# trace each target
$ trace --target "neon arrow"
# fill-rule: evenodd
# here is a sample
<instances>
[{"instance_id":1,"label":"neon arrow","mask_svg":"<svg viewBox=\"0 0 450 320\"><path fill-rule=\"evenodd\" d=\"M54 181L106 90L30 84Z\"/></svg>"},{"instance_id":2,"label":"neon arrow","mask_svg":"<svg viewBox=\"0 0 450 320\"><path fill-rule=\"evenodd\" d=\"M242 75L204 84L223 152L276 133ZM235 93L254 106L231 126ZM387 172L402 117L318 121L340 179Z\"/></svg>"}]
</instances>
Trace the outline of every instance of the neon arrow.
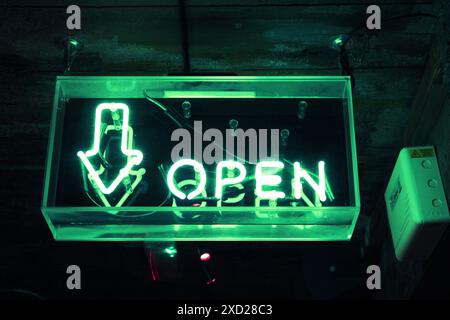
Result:
<instances>
[{"instance_id":1,"label":"neon arrow","mask_svg":"<svg viewBox=\"0 0 450 320\"><path fill-rule=\"evenodd\" d=\"M122 103L102 103L97 106L96 111L95 122L94 141L92 149L85 152L81 151L77 151L77 155L81 160L87 169L92 178L103 194L111 194L126 176L127 177L134 165L138 165L142 162L143 158L142 152L138 150L128 149L127 140L128 142L129 118L129 109L127 105ZM125 167L120 170L119 174L111 184L107 188L99 176L99 175L88 159L98 154L100 149L101 127L101 121L102 111L108 110L115 113L118 110L122 110L123 116L122 127L121 150L124 155L128 156L128 161Z\"/></svg>"}]
</instances>

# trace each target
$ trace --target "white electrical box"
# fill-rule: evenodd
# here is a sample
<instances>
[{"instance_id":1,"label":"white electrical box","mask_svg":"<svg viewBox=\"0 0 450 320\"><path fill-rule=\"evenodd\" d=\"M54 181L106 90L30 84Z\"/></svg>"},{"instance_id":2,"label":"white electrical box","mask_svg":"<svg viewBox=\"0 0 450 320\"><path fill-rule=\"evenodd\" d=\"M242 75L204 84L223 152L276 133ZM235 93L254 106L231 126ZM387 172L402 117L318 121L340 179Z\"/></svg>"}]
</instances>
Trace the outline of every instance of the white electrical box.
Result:
<instances>
[{"instance_id":1,"label":"white electrical box","mask_svg":"<svg viewBox=\"0 0 450 320\"><path fill-rule=\"evenodd\" d=\"M398 260L426 260L429 256L440 239L450 221L450 216L436 156L433 146L403 148L400 153L385 193L385 199L390 227L396 256Z\"/></svg>"}]
</instances>

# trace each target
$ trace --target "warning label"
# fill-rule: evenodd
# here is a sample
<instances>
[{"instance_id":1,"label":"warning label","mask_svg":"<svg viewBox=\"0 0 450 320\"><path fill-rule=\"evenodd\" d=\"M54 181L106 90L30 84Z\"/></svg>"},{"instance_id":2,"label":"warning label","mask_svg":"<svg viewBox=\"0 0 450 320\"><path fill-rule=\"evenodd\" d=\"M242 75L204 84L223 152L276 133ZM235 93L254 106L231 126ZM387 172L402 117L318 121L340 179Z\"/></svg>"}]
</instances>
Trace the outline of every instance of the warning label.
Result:
<instances>
[{"instance_id":1,"label":"warning label","mask_svg":"<svg viewBox=\"0 0 450 320\"><path fill-rule=\"evenodd\" d=\"M429 149L414 149L410 150L410 157L412 158L416 158L433 157L434 155L434 150L431 148L427 148Z\"/></svg>"}]
</instances>

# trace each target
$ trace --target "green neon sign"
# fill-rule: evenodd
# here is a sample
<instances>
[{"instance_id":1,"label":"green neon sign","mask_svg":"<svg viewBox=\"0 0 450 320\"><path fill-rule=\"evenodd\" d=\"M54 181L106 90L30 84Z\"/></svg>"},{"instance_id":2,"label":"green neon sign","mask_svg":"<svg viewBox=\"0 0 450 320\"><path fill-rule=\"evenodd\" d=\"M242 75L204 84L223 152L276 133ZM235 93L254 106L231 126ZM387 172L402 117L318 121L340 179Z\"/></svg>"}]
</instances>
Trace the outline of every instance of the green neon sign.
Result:
<instances>
[{"instance_id":1,"label":"green neon sign","mask_svg":"<svg viewBox=\"0 0 450 320\"><path fill-rule=\"evenodd\" d=\"M200 195L204 196L204 192L207 181L207 177L206 172L202 164L192 159L184 159L176 162L170 169L168 174L167 183L169 189L173 195L181 199L194 199ZM256 183L255 195L261 200L264 199L275 200L279 198L285 198L285 193L281 191L277 191L276 187L283 181L279 175L271 174L267 175L263 174L263 169L266 168L284 169L284 164L279 161L263 161L256 164L256 171L255 175ZM215 198L220 201L222 198L224 187L238 185L242 191L242 183L246 177L246 170L243 164L236 161L229 161L218 162L215 183ZM326 202L326 186L324 169L325 163L322 161L319 162L319 183L316 183L307 171L301 168L299 162L294 162L294 178L292 180L292 188L295 199L301 199L303 195L303 191L302 178L306 181L318 196L321 202ZM183 166L191 166L199 176L199 180L184 180L197 187L187 195L180 190L186 184L178 184L175 180L175 172ZM238 168L240 174L236 177L229 177L225 178L222 176L224 167L229 170ZM243 192L238 196L227 203L235 203L239 201L244 197ZM262 191L266 186L272 187L271 191ZM309 202L308 205L315 206Z\"/></svg>"},{"instance_id":2,"label":"green neon sign","mask_svg":"<svg viewBox=\"0 0 450 320\"><path fill-rule=\"evenodd\" d=\"M93 181L103 194L111 194L117 187L128 175L133 167L138 165L142 162L143 156L142 152L138 150L134 150L130 149L132 144L132 132L129 128L129 110L128 106L122 103L102 103L96 108L95 119L94 140L92 149L85 152L81 151L77 151L77 155L86 167ZM107 188L101 179L98 171L93 166L89 160L89 158L98 155L102 133L101 130L102 124L101 117L105 110L111 111L111 116L114 121L113 129L121 132L121 152L129 158L124 168L121 169L119 174ZM122 121L117 114L117 113L120 109L122 113ZM107 126L106 131L111 127Z\"/></svg>"},{"instance_id":3,"label":"green neon sign","mask_svg":"<svg viewBox=\"0 0 450 320\"><path fill-rule=\"evenodd\" d=\"M49 144L42 210L55 238L59 240L119 241L244 240L348 240L352 235L360 207L350 81L348 77L58 77ZM174 139L174 134L190 133L186 140ZM180 158L174 159L172 155L180 153Z\"/></svg>"}]
</instances>

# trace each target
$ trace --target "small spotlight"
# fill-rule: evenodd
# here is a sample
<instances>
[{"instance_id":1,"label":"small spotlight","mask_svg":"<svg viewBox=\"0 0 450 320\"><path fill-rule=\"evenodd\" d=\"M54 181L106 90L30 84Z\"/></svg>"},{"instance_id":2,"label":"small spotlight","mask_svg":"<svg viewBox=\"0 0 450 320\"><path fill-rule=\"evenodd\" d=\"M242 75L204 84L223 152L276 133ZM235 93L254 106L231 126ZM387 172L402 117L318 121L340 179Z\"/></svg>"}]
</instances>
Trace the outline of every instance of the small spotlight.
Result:
<instances>
[{"instance_id":1,"label":"small spotlight","mask_svg":"<svg viewBox=\"0 0 450 320\"><path fill-rule=\"evenodd\" d=\"M200 256L200 260L205 262L210 260L211 258L211 257L210 253L206 252L204 254L203 252Z\"/></svg>"},{"instance_id":2,"label":"small spotlight","mask_svg":"<svg viewBox=\"0 0 450 320\"><path fill-rule=\"evenodd\" d=\"M336 49L340 49L346 42L348 38L347 36L343 35L337 35L331 39L331 48Z\"/></svg>"},{"instance_id":3,"label":"small spotlight","mask_svg":"<svg viewBox=\"0 0 450 320\"><path fill-rule=\"evenodd\" d=\"M165 247L164 252L172 258L176 256L177 252L177 250L174 246L170 246L166 248Z\"/></svg>"},{"instance_id":4,"label":"small spotlight","mask_svg":"<svg viewBox=\"0 0 450 320\"><path fill-rule=\"evenodd\" d=\"M342 45L343 41L344 40L340 37L336 38L333 42L333 44L336 46L338 46Z\"/></svg>"}]
</instances>

